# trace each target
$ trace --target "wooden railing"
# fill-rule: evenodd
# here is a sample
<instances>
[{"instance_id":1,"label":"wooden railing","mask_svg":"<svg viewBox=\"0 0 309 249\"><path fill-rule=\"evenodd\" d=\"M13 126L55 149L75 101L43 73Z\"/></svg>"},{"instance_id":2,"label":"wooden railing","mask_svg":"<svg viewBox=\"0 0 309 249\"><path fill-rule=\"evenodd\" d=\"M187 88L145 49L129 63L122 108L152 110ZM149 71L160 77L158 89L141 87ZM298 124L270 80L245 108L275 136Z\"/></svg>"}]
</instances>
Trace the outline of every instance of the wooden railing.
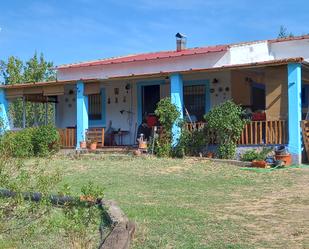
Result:
<instances>
[{"instance_id":1,"label":"wooden railing","mask_svg":"<svg viewBox=\"0 0 309 249\"><path fill-rule=\"evenodd\" d=\"M96 141L98 145L98 147L103 147L104 145L104 128L90 128L86 133L87 140Z\"/></svg>"},{"instance_id":2,"label":"wooden railing","mask_svg":"<svg viewBox=\"0 0 309 249\"><path fill-rule=\"evenodd\" d=\"M60 147L63 148L75 148L76 146L76 128L66 128L64 129L58 129L58 130L60 137Z\"/></svg>"},{"instance_id":3,"label":"wooden railing","mask_svg":"<svg viewBox=\"0 0 309 249\"><path fill-rule=\"evenodd\" d=\"M76 146L77 141L76 136L76 128L65 128L63 129L58 129L58 130L60 137L60 147L63 148L75 148ZM89 128L87 132L86 133L87 139L98 142L98 147L103 147L104 145L104 128Z\"/></svg>"},{"instance_id":4,"label":"wooden railing","mask_svg":"<svg viewBox=\"0 0 309 249\"><path fill-rule=\"evenodd\" d=\"M244 129L238 142L236 142L240 145L254 145L287 144L288 137L287 132L287 121L283 120L276 120L272 121L252 121L245 125ZM186 127L189 131L198 130L204 128L206 124L202 122L197 123L186 123ZM215 134L213 134L211 143L216 144L215 138Z\"/></svg>"},{"instance_id":5,"label":"wooden railing","mask_svg":"<svg viewBox=\"0 0 309 249\"><path fill-rule=\"evenodd\" d=\"M243 145L251 145L272 144L287 144L288 140L287 129L287 121L283 120L276 120L272 121L252 121L245 126L238 144Z\"/></svg>"}]
</instances>

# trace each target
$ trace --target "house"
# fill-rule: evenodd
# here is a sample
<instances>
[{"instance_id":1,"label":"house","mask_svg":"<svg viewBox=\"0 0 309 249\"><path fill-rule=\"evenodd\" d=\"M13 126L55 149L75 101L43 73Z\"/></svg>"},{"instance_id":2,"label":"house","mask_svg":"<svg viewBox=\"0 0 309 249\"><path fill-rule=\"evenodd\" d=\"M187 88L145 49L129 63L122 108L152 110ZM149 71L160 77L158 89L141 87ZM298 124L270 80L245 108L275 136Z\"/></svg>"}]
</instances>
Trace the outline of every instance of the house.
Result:
<instances>
[{"instance_id":1,"label":"house","mask_svg":"<svg viewBox=\"0 0 309 249\"><path fill-rule=\"evenodd\" d=\"M251 42L194 48L186 48L186 38L178 33L175 51L166 51L133 55L57 66L57 81L32 83L16 85L2 85L0 89L1 115L6 124L6 129L13 128L8 116L8 103L18 97L28 101L43 102L51 101L55 103L56 112L55 123L62 133L62 146L67 147L73 146L79 149L79 142L85 139L87 130L112 127L117 131L114 144L133 145L136 141L136 129L144 117L153 113L159 100L167 96L171 96L172 102L176 104L186 117L190 116L194 123L187 126L199 125L203 115L213 107L229 99L255 112L265 109L265 113L254 113L255 120L246 126L239 142L242 146L252 146L282 144L287 144L295 162L301 163L302 147L300 121L305 118L308 110L309 96L309 36L301 36L281 39L265 40ZM177 139L177 130L173 136Z\"/></svg>"}]
</instances>

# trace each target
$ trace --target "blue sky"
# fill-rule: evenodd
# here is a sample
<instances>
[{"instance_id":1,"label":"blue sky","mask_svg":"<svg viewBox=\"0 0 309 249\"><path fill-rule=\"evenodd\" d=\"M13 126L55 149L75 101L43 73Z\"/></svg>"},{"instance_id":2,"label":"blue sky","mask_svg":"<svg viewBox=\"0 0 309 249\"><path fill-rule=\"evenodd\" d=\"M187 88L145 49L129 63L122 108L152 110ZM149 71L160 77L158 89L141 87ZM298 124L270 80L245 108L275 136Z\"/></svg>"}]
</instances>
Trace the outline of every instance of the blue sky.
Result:
<instances>
[{"instance_id":1,"label":"blue sky","mask_svg":"<svg viewBox=\"0 0 309 249\"><path fill-rule=\"evenodd\" d=\"M12 54L24 60L32 56L34 51L43 52L47 59L53 61L55 65L135 53L165 50L171 50L175 48L175 34L180 31L188 36L188 46L193 47L272 38L277 36L281 24L295 34L309 33L309 0L258 0L185 0L117 0L47 0L43 1L27 0L1 0L0 5L0 59L5 59Z\"/></svg>"}]
</instances>

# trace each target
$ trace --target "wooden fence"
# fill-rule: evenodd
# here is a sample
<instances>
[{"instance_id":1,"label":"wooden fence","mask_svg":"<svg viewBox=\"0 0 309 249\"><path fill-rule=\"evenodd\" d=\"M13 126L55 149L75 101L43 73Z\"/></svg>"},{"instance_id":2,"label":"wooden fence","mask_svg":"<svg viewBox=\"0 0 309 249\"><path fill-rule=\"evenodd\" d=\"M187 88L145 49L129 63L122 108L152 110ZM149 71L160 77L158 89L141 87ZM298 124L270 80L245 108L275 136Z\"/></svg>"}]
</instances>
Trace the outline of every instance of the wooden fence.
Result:
<instances>
[{"instance_id":1,"label":"wooden fence","mask_svg":"<svg viewBox=\"0 0 309 249\"><path fill-rule=\"evenodd\" d=\"M60 147L63 148L75 148L76 146L77 141L76 136L76 128L66 128L64 129L58 129L58 130L60 137ZM103 147L104 145L104 128L90 128L86 133L87 138L90 140L95 141L98 143L98 147Z\"/></svg>"},{"instance_id":2,"label":"wooden fence","mask_svg":"<svg viewBox=\"0 0 309 249\"><path fill-rule=\"evenodd\" d=\"M66 128L64 129L58 129L58 130L60 137L60 144L61 148L75 148L76 146L76 128Z\"/></svg>"},{"instance_id":3,"label":"wooden fence","mask_svg":"<svg viewBox=\"0 0 309 249\"><path fill-rule=\"evenodd\" d=\"M252 121L245 125L244 129L238 142L237 141L238 145L256 145L287 144L288 140L287 129L287 120L274 120L272 121ZM204 128L206 124L203 121L198 123L186 123L186 127L189 131L198 130ZM216 143L215 139L215 135L213 133L212 140L213 145Z\"/></svg>"}]
</instances>

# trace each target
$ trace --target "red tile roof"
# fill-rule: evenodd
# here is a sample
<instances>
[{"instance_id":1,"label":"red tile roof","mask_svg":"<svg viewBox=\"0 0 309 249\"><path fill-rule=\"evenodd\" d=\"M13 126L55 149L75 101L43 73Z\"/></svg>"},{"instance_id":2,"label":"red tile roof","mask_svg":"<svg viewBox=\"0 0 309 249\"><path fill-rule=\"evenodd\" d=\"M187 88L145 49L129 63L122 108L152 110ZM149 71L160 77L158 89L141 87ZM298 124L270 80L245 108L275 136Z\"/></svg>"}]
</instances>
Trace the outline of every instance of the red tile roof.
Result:
<instances>
[{"instance_id":1,"label":"red tile roof","mask_svg":"<svg viewBox=\"0 0 309 249\"><path fill-rule=\"evenodd\" d=\"M270 43L284 42L289 41L300 40L309 39L309 33L308 35L296 36L284 38L280 38L268 40L269 44Z\"/></svg>"},{"instance_id":2,"label":"red tile roof","mask_svg":"<svg viewBox=\"0 0 309 249\"><path fill-rule=\"evenodd\" d=\"M56 67L56 69L60 69L75 68L93 66L106 65L123 63L139 61L156 60L156 59L173 58L183 56L209 53L227 51L229 47L234 46L241 45L250 44L258 42L264 42L273 43L289 41L298 40L309 39L309 35L304 35L302 36L297 36L285 38L272 39L266 40L260 40L248 42L242 42L231 44L214 46L193 48L183 50L179 52L175 51L164 51L151 53L147 53L117 57L96 60L92 61L67 64L61 65Z\"/></svg>"},{"instance_id":3,"label":"red tile roof","mask_svg":"<svg viewBox=\"0 0 309 249\"><path fill-rule=\"evenodd\" d=\"M57 69L72 68L81 67L94 66L103 65L116 64L130 62L141 61L161 59L168 58L173 58L183 56L201 54L216 52L228 51L227 50L228 46L226 45L220 45L218 46L204 47L188 49L183 50L178 52L176 51L166 51L151 53L147 53L141 54L131 55L120 57L110 58L93 61L70 64L69 64L58 66Z\"/></svg>"}]
</instances>

